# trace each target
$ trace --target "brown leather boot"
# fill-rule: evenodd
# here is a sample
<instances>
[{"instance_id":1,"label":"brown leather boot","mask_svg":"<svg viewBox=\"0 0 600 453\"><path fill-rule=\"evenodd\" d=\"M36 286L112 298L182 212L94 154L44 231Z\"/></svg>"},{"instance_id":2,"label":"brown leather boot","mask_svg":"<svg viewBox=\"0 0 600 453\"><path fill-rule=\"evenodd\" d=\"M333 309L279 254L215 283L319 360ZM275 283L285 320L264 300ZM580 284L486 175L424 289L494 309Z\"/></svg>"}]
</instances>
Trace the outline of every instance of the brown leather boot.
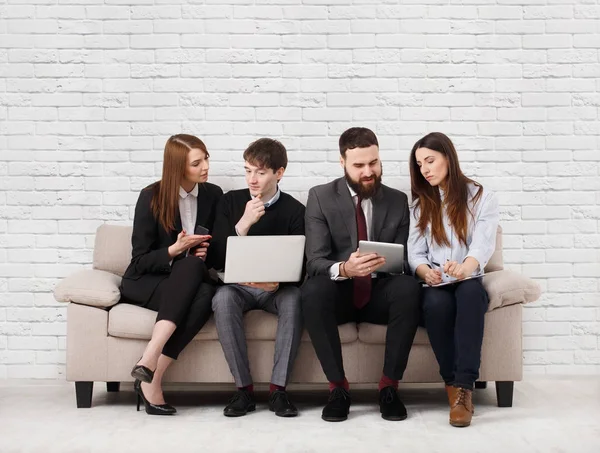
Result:
<instances>
[{"instance_id":1,"label":"brown leather boot","mask_svg":"<svg viewBox=\"0 0 600 453\"><path fill-rule=\"evenodd\" d=\"M458 392L458 388L451 385L445 385L445 388L448 398L449 405L452 407L453 402L455 401L457 392ZM474 406L471 402L471 411L474 416L475 409L474 411Z\"/></svg>"},{"instance_id":2,"label":"brown leather boot","mask_svg":"<svg viewBox=\"0 0 600 453\"><path fill-rule=\"evenodd\" d=\"M455 387L451 385L445 385L445 388L448 398L449 405L452 406L452 404L455 399L456 393L458 389Z\"/></svg>"},{"instance_id":3,"label":"brown leather boot","mask_svg":"<svg viewBox=\"0 0 600 453\"><path fill-rule=\"evenodd\" d=\"M474 410L472 402L472 390L469 390L458 387L452 387L452 389L447 389L449 400L452 396L450 403L451 407L449 421L452 426L459 427L466 427L470 425Z\"/></svg>"}]
</instances>

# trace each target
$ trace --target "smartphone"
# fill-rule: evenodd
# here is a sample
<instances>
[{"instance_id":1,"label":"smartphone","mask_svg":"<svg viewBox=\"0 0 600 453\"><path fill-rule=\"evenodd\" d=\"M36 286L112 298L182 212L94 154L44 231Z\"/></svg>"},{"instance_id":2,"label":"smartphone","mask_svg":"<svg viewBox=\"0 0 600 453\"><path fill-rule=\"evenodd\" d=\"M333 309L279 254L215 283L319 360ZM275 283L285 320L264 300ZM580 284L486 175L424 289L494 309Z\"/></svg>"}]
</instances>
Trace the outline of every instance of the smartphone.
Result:
<instances>
[{"instance_id":1,"label":"smartphone","mask_svg":"<svg viewBox=\"0 0 600 453\"><path fill-rule=\"evenodd\" d=\"M196 225L194 230L194 234L197 235L209 235L210 233L209 229L201 225ZM191 254L195 253L195 250L200 247L198 246L194 247L192 247L189 252ZM208 239L203 242L210 242L210 239Z\"/></svg>"},{"instance_id":2,"label":"smartphone","mask_svg":"<svg viewBox=\"0 0 600 453\"><path fill-rule=\"evenodd\" d=\"M205 227L197 224L194 230L194 235L209 235L210 233L209 229L208 229Z\"/></svg>"}]
</instances>

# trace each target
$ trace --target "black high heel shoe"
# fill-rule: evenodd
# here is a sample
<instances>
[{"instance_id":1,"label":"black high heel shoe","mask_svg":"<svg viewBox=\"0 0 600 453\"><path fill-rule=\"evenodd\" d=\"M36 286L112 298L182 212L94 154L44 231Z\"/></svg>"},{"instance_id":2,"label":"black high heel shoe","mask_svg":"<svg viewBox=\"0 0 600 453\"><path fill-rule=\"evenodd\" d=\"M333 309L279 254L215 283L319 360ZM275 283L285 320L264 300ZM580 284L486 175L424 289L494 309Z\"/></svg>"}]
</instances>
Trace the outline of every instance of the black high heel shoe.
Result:
<instances>
[{"instance_id":1,"label":"black high heel shoe","mask_svg":"<svg viewBox=\"0 0 600 453\"><path fill-rule=\"evenodd\" d=\"M146 383L151 383L153 379L154 375L154 371L151 370L145 366L136 364L133 368L130 374L134 379L139 380ZM141 359L143 357L140 357L140 361Z\"/></svg>"},{"instance_id":2,"label":"black high heel shoe","mask_svg":"<svg viewBox=\"0 0 600 453\"><path fill-rule=\"evenodd\" d=\"M141 386L141 381L136 379L134 383L134 389L137 395L137 411L141 410L140 409L140 403L143 401L145 408L146 413L150 415L172 415L176 413L176 409L172 406L168 404L156 405L149 402L144 395Z\"/></svg>"}]
</instances>

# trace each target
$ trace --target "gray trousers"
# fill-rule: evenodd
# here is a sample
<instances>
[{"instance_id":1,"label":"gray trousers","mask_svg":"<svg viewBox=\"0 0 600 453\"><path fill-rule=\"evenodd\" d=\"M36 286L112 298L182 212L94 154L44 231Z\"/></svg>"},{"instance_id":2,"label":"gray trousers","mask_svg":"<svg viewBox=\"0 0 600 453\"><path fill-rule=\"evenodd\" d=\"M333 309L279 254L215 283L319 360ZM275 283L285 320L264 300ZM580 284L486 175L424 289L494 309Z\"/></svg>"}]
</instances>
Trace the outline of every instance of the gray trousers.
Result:
<instances>
[{"instance_id":1,"label":"gray trousers","mask_svg":"<svg viewBox=\"0 0 600 453\"><path fill-rule=\"evenodd\" d=\"M280 386L286 386L299 348L302 332L301 304L300 289L293 286L282 287L273 293L264 291L260 289L234 284L229 284L218 288L212 302L218 335L225 356L237 387L244 387L253 383L250 371L246 340L243 323L243 313L253 309L260 309L278 316L278 323L275 342L275 352L271 383Z\"/></svg>"}]
</instances>

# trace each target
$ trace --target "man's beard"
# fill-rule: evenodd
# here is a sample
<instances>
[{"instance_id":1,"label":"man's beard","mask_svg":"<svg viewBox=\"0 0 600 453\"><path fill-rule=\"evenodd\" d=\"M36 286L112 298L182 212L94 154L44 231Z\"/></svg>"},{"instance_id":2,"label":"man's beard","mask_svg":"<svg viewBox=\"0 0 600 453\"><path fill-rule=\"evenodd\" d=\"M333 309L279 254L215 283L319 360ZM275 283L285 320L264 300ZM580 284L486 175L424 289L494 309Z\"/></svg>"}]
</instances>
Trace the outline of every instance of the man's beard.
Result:
<instances>
[{"instance_id":1,"label":"man's beard","mask_svg":"<svg viewBox=\"0 0 600 453\"><path fill-rule=\"evenodd\" d=\"M345 178L348 184L356 193L361 199L369 199L373 197L377 192L381 186L382 173L379 175L373 174L373 183L368 186L364 186L362 182L364 178L360 181L356 181L352 180L350 176L344 167ZM371 178L366 179L370 180Z\"/></svg>"}]
</instances>

